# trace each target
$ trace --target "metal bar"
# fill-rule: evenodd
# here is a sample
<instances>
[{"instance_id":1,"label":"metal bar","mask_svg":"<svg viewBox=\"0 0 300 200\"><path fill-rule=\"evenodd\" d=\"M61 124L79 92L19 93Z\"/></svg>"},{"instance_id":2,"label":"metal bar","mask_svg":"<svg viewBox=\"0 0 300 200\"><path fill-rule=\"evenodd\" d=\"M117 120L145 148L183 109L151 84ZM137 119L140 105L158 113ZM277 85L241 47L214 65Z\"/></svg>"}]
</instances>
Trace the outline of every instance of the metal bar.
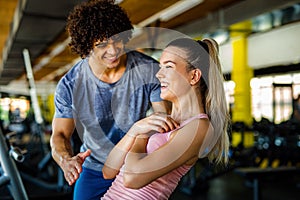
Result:
<instances>
[{"instance_id":1,"label":"metal bar","mask_svg":"<svg viewBox=\"0 0 300 200\"><path fill-rule=\"evenodd\" d=\"M256 200L260 200L261 198L259 181L258 178L255 178L253 181L253 199Z\"/></svg>"},{"instance_id":2,"label":"metal bar","mask_svg":"<svg viewBox=\"0 0 300 200\"><path fill-rule=\"evenodd\" d=\"M7 185L9 190L11 194L15 200L28 200L28 197L24 186L18 170L15 163L9 154L9 151L3 134L1 128L0 130L0 161L4 174L5 174L9 177L10 181L8 185Z\"/></svg>"},{"instance_id":3,"label":"metal bar","mask_svg":"<svg viewBox=\"0 0 300 200\"><path fill-rule=\"evenodd\" d=\"M10 178L4 174L0 176L0 187L5 185L9 184L10 180Z\"/></svg>"}]
</instances>

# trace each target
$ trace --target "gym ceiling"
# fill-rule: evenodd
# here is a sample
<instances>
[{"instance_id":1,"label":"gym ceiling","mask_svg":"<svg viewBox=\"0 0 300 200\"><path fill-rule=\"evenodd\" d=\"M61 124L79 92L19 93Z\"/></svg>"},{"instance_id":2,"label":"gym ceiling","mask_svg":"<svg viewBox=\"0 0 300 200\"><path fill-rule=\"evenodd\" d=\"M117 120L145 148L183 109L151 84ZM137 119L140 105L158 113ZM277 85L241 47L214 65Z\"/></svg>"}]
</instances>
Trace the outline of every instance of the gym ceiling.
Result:
<instances>
[{"instance_id":1,"label":"gym ceiling","mask_svg":"<svg viewBox=\"0 0 300 200\"><path fill-rule=\"evenodd\" d=\"M35 80L46 82L57 82L61 77L72 65L78 57L70 52L68 45L69 40L65 30L66 17L75 4L82 2L82 0L18 0L0 0L0 85L4 86L9 84L13 81L26 80L26 71L24 65L23 53L24 48L29 50ZM221 28L226 28L235 23L249 19L267 12L284 8L299 3L300 1L292 0L188 0L183 1L195 2L186 12L174 14L176 16L167 16L164 12L174 6L183 0L124 0L118 2L127 12L133 24L138 27L147 27L152 26L165 28L175 30L190 36L194 36L206 33L212 33ZM185 8L184 3L178 7Z\"/></svg>"}]
</instances>

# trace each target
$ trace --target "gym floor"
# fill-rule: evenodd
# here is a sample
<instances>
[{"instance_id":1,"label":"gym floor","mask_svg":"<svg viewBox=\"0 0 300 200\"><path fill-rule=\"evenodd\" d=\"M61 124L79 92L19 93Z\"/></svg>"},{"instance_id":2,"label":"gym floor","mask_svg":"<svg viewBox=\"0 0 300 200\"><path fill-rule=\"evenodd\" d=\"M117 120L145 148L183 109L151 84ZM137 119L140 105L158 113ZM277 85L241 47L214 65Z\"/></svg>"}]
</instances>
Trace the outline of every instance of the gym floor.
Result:
<instances>
[{"instance_id":1,"label":"gym floor","mask_svg":"<svg viewBox=\"0 0 300 200\"><path fill-rule=\"evenodd\" d=\"M242 177L235 173L236 172L231 171L208 181L207 187L196 189L193 195L188 195L180 190L178 187L169 200L239 200L253 200L253 190L252 183L246 180ZM300 179L299 175L295 176L291 175L292 176L278 178L274 177L267 180L261 181L261 200L298 200L300 196ZM40 199L47 200L71 200L72 198L71 192L62 193L55 191L48 191L44 189L31 184L24 182L25 186L29 196L29 199L36 200ZM12 200L6 188L0 188L0 200Z\"/></svg>"},{"instance_id":2,"label":"gym floor","mask_svg":"<svg viewBox=\"0 0 300 200\"><path fill-rule=\"evenodd\" d=\"M192 196L182 193L178 188L174 193L170 199L171 200L250 200L254 199L252 183L244 178L235 173L232 171L213 179L208 182L208 188L205 190L198 189ZM261 200L298 200L300 197L300 178L298 174L297 176L283 177L280 178L274 177L267 180L261 181L260 185L261 193Z\"/></svg>"}]
</instances>

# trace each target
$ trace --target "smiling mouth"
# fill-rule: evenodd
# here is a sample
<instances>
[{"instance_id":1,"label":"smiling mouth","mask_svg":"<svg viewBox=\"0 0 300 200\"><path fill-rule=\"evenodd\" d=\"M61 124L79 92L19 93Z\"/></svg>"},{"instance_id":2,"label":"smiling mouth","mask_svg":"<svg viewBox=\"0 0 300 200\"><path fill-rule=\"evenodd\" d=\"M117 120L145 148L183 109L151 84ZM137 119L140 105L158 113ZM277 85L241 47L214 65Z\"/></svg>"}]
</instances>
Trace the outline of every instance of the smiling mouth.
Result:
<instances>
[{"instance_id":1,"label":"smiling mouth","mask_svg":"<svg viewBox=\"0 0 300 200\"><path fill-rule=\"evenodd\" d=\"M166 83L161 83L161 89L166 89L168 86Z\"/></svg>"},{"instance_id":2,"label":"smiling mouth","mask_svg":"<svg viewBox=\"0 0 300 200\"><path fill-rule=\"evenodd\" d=\"M106 57L107 60L112 63L116 61L117 59L118 61L118 57L116 56L114 57Z\"/></svg>"}]
</instances>

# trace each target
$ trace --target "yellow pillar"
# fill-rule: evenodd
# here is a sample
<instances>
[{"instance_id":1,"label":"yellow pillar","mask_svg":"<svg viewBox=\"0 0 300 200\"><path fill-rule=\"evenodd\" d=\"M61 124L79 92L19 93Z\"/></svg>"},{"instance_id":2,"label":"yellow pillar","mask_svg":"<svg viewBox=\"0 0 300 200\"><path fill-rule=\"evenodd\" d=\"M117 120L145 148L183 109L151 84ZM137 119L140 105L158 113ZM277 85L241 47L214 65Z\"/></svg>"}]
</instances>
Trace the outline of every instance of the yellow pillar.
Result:
<instances>
[{"instance_id":1,"label":"yellow pillar","mask_svg":"<svg viewBox=\"0 0 300 200\"><path fill-rule=\"evenodd\" d=\"M251 22L249 21L239 23L235 24L230 27L231 33L231 37L233 53L233 64L231 78L235 83L234 98L234 104L232 110L232 122L244 122L247 126L251 125L253 121L251 111L251 94L250 81L253 76L253 71L248 65L247 38L251 30ZM247 138L248 134L244 134L244 145L249 146L253 144L252 133L250 136L251 140ZM233 134L233 143L239 143L235 139ZM241 139L241 135L239 139Z\"/></svg>"},{"instance_id":2,"label":"yellow pillar","mask_svg":"<svg viewBox=\"0 0 300 200\"><path fill-rule=\"evenodd\" d=\"M54 94L50 94L48 97L48 101L49 115L49 122L52 122L52 119L54 115L55 111L54 98Z\"/></svg>"}]
</instances>

